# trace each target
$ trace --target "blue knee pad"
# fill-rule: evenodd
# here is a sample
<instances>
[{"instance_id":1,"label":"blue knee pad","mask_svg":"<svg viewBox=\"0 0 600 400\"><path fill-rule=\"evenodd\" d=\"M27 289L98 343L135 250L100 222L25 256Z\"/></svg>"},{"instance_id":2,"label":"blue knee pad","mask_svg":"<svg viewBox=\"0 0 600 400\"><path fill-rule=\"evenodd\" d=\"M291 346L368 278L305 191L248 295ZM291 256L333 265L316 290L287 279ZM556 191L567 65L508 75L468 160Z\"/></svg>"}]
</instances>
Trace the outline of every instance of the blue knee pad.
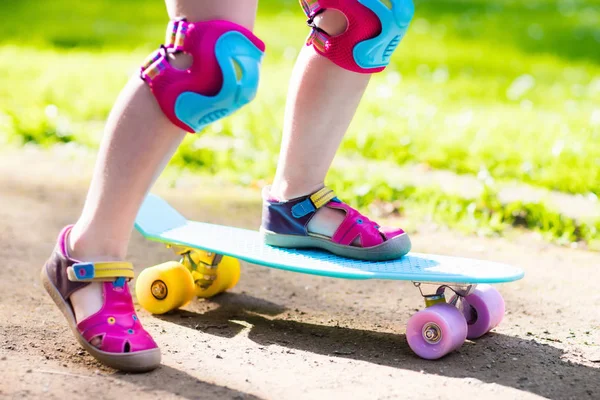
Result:
<instances>
[{"instance_id":1,"label":"blue knee pad","mask_svg":"<svg viewBox=\"0 0 600 400\"><path fill-rule=\"evenodd\" d=\"M414 6L412 0L299 0L308 18L308 23L313 29L307 41L307 45L312 45L318 53L326 57L339 66L345 69L361 73L372 73L382 71L389 63L392 54L404 36L414 13ZM314 25L314 18L319 14L328 9L336 9L344 14L348 22L345 32L335 36L331 36Z\"/></svg>"},{"instance_id":2,"label":"blue knee pad","mask_svg":"<svg viewBox=\"0 0 600 400\"><path fill-rule=\"evenodd\" d=\"M149 85L165 115L176 125L191 133L198 132L211 123L233 113L251 101L255 96L258 86L261 60L264 53L264 44L247 29L228 21L213 21L190 23L182 20L171 23L167 37L168 44L155 53L142 68L141 77ZM180 70L171 66L167 60L168 53L186 52L194 57L193 65L186 70Z\"/></svg>"}]
</instances>

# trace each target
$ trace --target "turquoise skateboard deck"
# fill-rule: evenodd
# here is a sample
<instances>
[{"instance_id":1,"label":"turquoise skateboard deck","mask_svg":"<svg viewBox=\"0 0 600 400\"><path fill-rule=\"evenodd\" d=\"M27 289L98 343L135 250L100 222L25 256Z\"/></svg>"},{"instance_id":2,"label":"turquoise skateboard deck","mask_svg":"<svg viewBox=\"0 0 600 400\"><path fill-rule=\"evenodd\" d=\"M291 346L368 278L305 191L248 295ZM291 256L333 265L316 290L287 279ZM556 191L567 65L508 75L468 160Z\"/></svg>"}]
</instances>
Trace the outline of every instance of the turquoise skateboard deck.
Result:
<instances>
[{"instance_id":1,"label":"turquoise skateboard deck","mask_svg":"<svg viewBox=\"0 0 600 400\"><path fill-rule=\"evenodd\" d=\"M519 268L510 265L494 262L455 257L415 253L411 253L397 260L381 262L360 261L336 256L320 250L295 250L272 247L264 244L261 234L257 231L199 222L189 221L162 199L155 195L150 194L146 198L136 218L135 226L142 235L150 240L207 251L240 259L250 263L289 271L337 278L354 279L377 279L465 284L499 283L520 280L525 273Z\"/></svg>"}]
</instances>

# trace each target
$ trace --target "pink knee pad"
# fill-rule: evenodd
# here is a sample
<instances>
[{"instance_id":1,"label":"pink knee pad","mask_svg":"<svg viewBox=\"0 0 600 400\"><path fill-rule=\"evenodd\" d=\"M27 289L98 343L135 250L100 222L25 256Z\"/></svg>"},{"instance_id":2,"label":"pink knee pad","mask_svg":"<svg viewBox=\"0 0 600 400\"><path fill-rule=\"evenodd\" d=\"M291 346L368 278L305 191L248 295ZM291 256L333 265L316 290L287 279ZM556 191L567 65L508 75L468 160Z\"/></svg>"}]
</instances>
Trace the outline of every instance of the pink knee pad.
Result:
<instances>
[{"instance_id":1,"label":"pink knee pad","mask_svg":"<svg viewBox=\"0 0 600 400\"><path fill-rule=\"evenodd\" d=\"M174 124L191 133L198 132L207 125L234 112L252 100L255 96L259 80L260 65L265 48L265 44L246 28L228 21L210 21L189 23L184 20L170 22L167 32L166 44L150 56L141 68L140 76L149 86L163 112ZM193 63L187 70L179 70L168 63L168 55L183 52L193 56Z\"/></svg>"},{"instance_id":2,"label":"pink knee pad","mask_svg":"<svg viewBox=\"0 0 600 400\"><path fill-rule=\"evenodd\" d=\"M307 45L312 45L318 53L326 57L339 66L348 70L361 73L373 73L382 71L389 63L392 54L404 36L414 13L414 6L411 0L299 0L308 18L308 23L313 29L307 41ZM348 24L345 32L336 36L331 36L314 25L313 18L326 9L335 9L345 14Z\"/></svg>"}]
</instances>

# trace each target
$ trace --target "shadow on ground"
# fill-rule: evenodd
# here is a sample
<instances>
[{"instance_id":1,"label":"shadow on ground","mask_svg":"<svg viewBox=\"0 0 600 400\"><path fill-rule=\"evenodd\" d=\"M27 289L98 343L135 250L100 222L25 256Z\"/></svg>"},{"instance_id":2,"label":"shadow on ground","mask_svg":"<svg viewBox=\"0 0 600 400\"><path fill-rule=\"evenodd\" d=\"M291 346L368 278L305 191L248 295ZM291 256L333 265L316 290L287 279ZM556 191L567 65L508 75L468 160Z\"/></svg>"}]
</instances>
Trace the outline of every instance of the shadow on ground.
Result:
<instances>
[{"instance_id":1,"label":"shadow on ground","mask_svg":"<svg viewBox=\"0 0 600 400\"><path fill-rule=\"evenodd\" d=\"M184 372L162 364L158 369L150 373L144 374L131 374L117 373L111 376L117 379L130 383L142 388L149 393L155 393L165 391L187 399L223 399L246 400L260 399L259 397L222 386L209 383L200 380Z\"/></svg>"},{"instance_id":2,"label":"shadow on ground","mask_svg":"<svg viewBox=\"0 0 600 400\"><path fill-rule=\"evenodd\" d=\"M232 338L248 327L234 321L243 321L252 326L248 336L252 341L265 346L275 344L287 348L336 357L343 357L401 369L406 369L455 378L474 378L481 381L515 388L553 399L558 399L543 382L560 380L566 387L571 386L573 391L589 396L593 395L591 383L598 379L598 370L562 360L563 351L549 345L496 333L491 333L475 341L467 341L462 348L440 360L432 361L422 360L412 353L406 341L405 335L354 329L346 327L320 325L293 320L280 319L276 316L286 311L285 307L245 294L225 293L211 300L219 307L204 313L182 310L157 317L162 320L216 336ZM535 365L552 365L552 368L531 368ZM521 376L515 375L514 371L522 371Z\"/></svg>"}]
</instances>

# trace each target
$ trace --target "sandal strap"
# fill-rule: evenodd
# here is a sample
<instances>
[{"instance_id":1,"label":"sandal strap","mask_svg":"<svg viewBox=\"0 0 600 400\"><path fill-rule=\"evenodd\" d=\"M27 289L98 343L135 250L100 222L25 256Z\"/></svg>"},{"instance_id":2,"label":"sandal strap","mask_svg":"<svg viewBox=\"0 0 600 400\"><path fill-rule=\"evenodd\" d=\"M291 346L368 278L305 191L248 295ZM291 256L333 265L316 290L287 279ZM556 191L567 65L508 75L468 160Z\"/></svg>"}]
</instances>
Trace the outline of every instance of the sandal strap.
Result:
<instances>
[{"instance_id":1,"label":"sandal strap","mask_svg":"<svg viewBox=\"0 0 600 400\"><path fill-rule=\"evenodd\" d=\"M383 243L385 237L379 229L379 225L372 221L352 207L345 203L335 203L331 202L328 207L345 211L346 216L333 235L331 240L335 243L343 245L351 245L357 237L362 247L371 247Z\"/></svg>"},{"instance_id":2,"label":"sandal strap","mask_svg":"<svg viewBox=\"0 0 600 400\"><path fill-rule=\"evenodd\" d=\"M136 314L131 294L128 285L120 286L112 282L102 282L104 302L100 310L77 324L77 328L79 332L87 342L91 342L96 338L100 340L98 348L103 351L111 353L121 353L147 350L158 347L151 336L145 331Z\"/></svg>"},{"instance_id":3,"label":"sandal strap","mask_svg":"<svg viewBox=\"0 0 600 400\"><path fill-rule=\"evenodd\" d=\"M292 215L296 218L301 218L309 214L314 212L327 204L332 200L336 198L335 192L326 186L308 197L304 200L298 203L291 208Z\"/></svg>"},{"instance_id":4,"label":"sandal strap","mask_svg":"<svg viewBox=\"0 0 600 400\"><path fill-rule=\"evenodd\" d=\"M66 269L69 281L78 282L111 281L119 278L134 279L134 269L132 264L128 262L85 262L81 263L76 263Z\"/></svg>"}]
</instances>

